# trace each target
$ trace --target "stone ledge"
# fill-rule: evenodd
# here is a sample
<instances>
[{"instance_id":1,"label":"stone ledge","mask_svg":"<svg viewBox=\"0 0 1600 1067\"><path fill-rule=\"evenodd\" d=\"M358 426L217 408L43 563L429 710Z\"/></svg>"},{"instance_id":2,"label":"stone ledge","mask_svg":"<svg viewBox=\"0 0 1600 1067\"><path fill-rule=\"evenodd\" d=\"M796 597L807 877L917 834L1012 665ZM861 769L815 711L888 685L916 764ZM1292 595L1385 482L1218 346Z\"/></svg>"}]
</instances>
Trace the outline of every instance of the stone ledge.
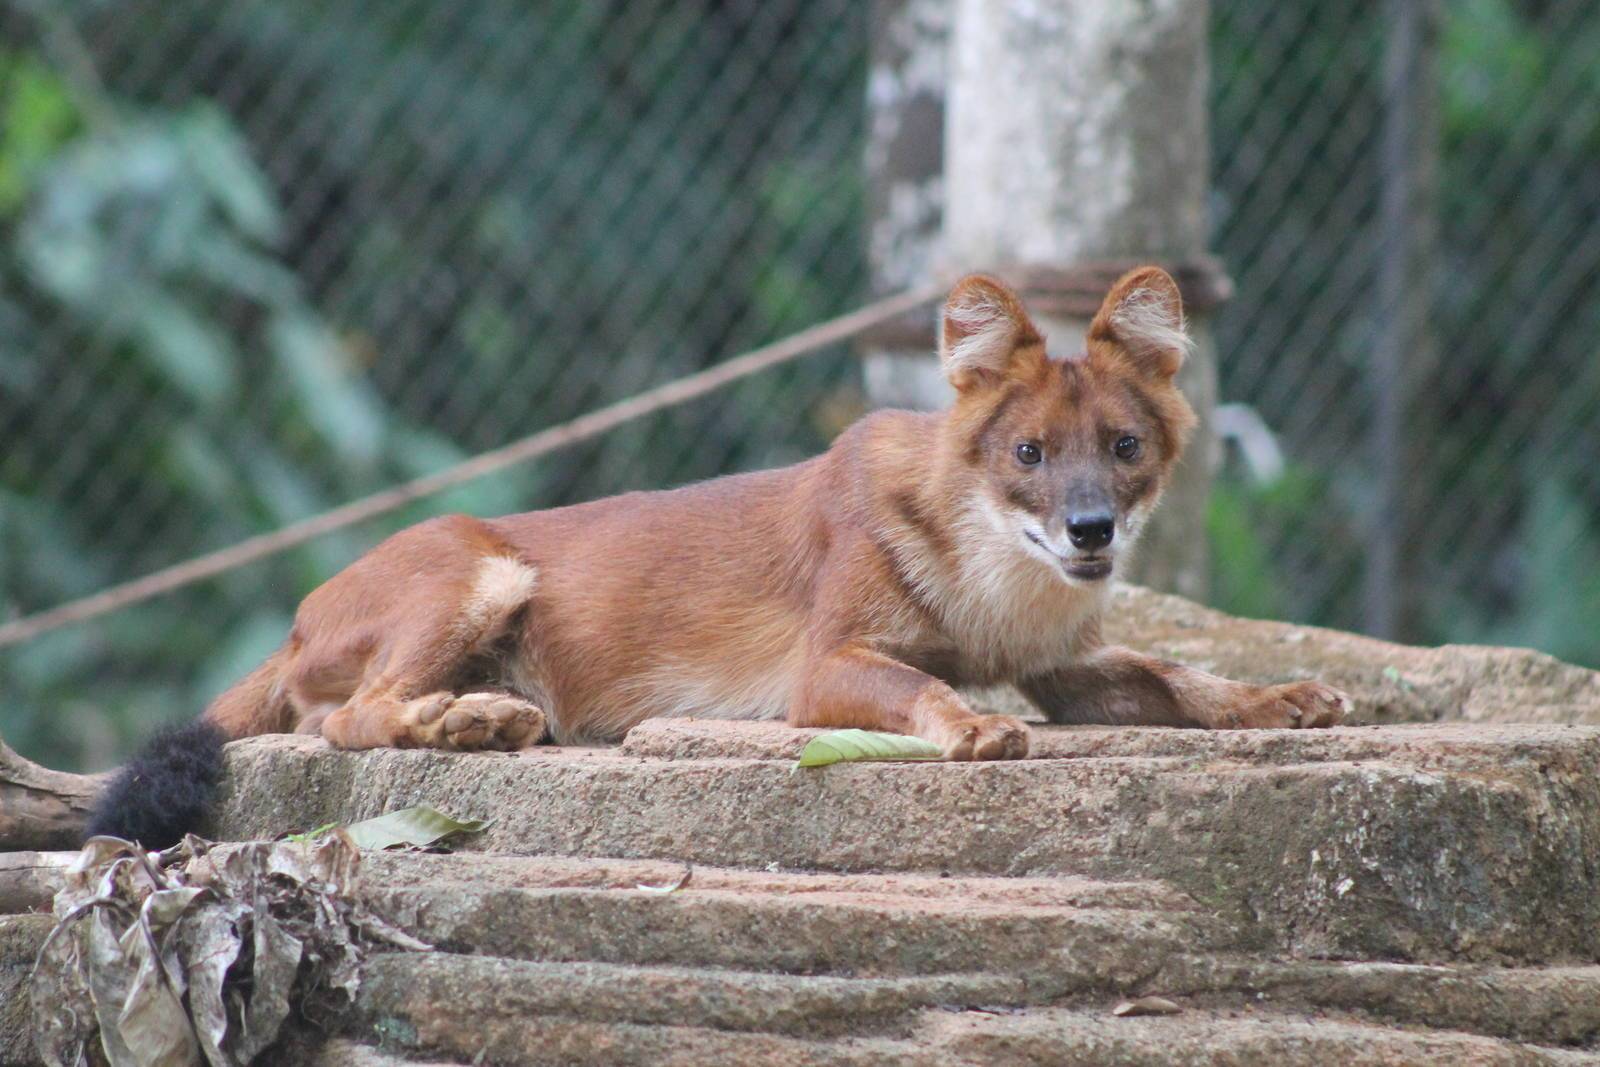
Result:
<instances>
[{"instance_id":1,"label":"stone ledge","mask_svg":"<svg viewBox=\"0 0 1600 1067\"><path fill-rule=\"evenodd\" d=\"M794 772L787 760L755 759L763 727L679 723L650 726L654 739L690 738L700 758L644 758L616 750L543 749L516 756L409 751L339 752L306 737L258 738L228 746L223 795L211 832L222 839L268 837L425 801L457 814L498 819L464 848L513 854L675 860L716 866L846 872L942 872L959 875L1054 876L1165 882L1290 952L1350 958L1588 961L1600 958L1600 784L1594 773L1600 730L1589 727L1444 726L1230 734L1164 730L1041 730L1043 752L1085 754L1005 763L853 764ZM741 754L705 759L708 749ZM720 743L695 731L725 732Z\"/></svg>"},{"instance_id":2,"label":"stone ledge","mask_svg":"<svg viewBox=\"0 0 1600 1067\"><path fill-rule=\"evenodd\" d=\"M1375 760L1418 767L1462 766L1531 761L1544 767L1600 767L1600 726L1561 724L1447 723L1341 727L1313 730L1254 730L1214 731L1148 727L1056 726L1034 723L1030 759L1143 758L1228 761L1274 765ZM828 731L792 728L782 723L683 718L646 719L629 731L617 750L620 755L659 760L735 759L794 761L809 740Z\"/></svg>"},{"instance_id":3,"label":"stone ledge","mask_svg":"<svg viewBox=\"0 0 1600 1067\"><path fill-rule=\"evenodd\" d=\"M1271 683L1315 678L1346 690L1356 699L1359 718L1380 722L1428 722L1457 719L1478 722L1582 722L1600 725L1600 674L1531 650L1488 646L1413 647L1323 628L1232 617L1182 598L1124 585L1116 590L1103 626L1108 640L1244 681Z\"/></svg>"}]
</instances>

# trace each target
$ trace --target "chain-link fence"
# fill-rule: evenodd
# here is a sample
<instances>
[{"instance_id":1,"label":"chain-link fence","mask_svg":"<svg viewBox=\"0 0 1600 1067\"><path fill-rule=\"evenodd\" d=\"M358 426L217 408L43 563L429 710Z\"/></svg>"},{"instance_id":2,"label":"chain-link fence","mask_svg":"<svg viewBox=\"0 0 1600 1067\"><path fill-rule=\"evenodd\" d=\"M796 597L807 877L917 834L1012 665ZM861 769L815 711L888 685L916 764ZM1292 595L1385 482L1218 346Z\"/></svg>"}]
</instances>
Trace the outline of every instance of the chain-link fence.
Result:
<instances>
[{"instance_id":1,"label":"chain-link fence","mask_svg":"<svg viewBox=\"0 0 1600 1067\"><path fill-rule=\"evenodd\" d=\"M1213 4L1215 247L1236 279L1238 296L1217 319L1223 399L1250 404L1277 436L1285 466L1251 474L1243 463L1232 463L1211 504L1215 600L1237 610L1367 630L1392 629L1411 639L1522 644L1600 665L1600 134L1600 7L1580 0L1395 0L1350 4L1217 2Z\"/></svg>"},{"instance_id":2,"label":"chain-link fence","mask_svg":"<svg viewBox=\"0 0 1600 1067\"><path fill-rule=\"evenodd\" d=\"M0 0L0 616L22 614L284 524L713 362L847 308L864 290L861 193L868 5L839 0L656 3L252 0ZM1399 581L1412 637L1517 641L1600 661L1600 481L1594 472L1600 209L1600 14L1580 0L1464 0L1398 56L1427 77L1396 80L1393 24L1402 5L1214 2L1215 244L1239 285L1217 322L1225 400L1249 406L1270 432L1230 455L1211 509L1218 603L1245 611L1372 629L1375 591ZM816 451L865 406L852 360L842 351L769 374L711 399L167 598L0 653L0 731L23 752L57 765L106 766L155 721L185 717L281 639L298 598L388 530L448 507L489 515L782 462ZM1427 369L1396 411L1372 354L1392 350L1398 319ZM1381 295L1395 275L1394 218L1407 218L1405 253L1426 267L1404 290L1410 317ZM1398 485L1409 517L1376 584L1373 557ZM1398 172L1412 193L1386 215Z\"/></svg>"},{"instance_id":3,"label":"chain-link fence","mask_svg":"<svg viewBox=\"0 0 1600 1067\"><path fill-rule=\"evenodd\" d=\"M849 1L765 0L760 4L488 3L156 0L68 5L0 2L0 84L9 114L0 141L0 546L0 597L9 613L39 608L308 515L669 379L845 309L860 287L863 11ZM150 723L187 715L281 639L297 599L385 532L445 507L491 515L795 460L819 450L863 405L844 351L765 375L710 399L194 589L2 654L5 736L53 763L107 764Z\"/></svg>"}]
</instances>

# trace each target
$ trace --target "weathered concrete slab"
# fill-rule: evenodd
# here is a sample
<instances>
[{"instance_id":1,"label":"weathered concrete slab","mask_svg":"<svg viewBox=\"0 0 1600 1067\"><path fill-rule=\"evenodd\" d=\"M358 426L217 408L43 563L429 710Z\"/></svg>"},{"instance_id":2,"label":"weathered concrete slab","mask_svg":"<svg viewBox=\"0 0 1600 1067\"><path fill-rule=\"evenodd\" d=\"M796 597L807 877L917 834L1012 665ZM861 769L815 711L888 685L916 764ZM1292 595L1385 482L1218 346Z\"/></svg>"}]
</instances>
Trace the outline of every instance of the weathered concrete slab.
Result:
<instances>
[{"instance_id":1,"label":"weathered concrete slab","mask_svg":"<svg viewBox=\"0 0 1600 1067\"><path fill-rule=\"evenodd\" d=\"M676 885L684 872L661 865L632 865L651 880L548 886L544 860L459 856L394 858L367 873L374 909L415 936L452 951L490 950L498 957L544 961L590 961L684 968L731 968L789 974L857 977L949 975L977 970L1027 976L1027 1003L1092 990L1129 990L1168 968L1170 960L1226 945L1230 932L1180 894L1159 886L1123 883L1096 885L1077 879L944 879L908 876L778 875L696 868L688 885L667 895L638 889L642 885ZM630 865L589 860L614 874ZM464 865L464 878L447 871L451 861Z\"/></svg>"},{"instance_id":2,"label":"weathered concrete slab","mask_svg":"<svg viewBox=\"0 0 1600 1067\"><path fill-rule=\"evenodd\" d=\"M0 916L0 1064L31 1064L39 1062L33 1040L32 1015L28 991L29 977L37 954L54 922L49 915Z\"/></svg>"},{"instance_id":3,"label":"weathered concrete slab","mask_svg":"<svg viewBox=\"0 0 1600 1067\"><path fill-rule=\"evenodd\" d=\"M376 1026L385 1018L406 1019L423 1034L450 1032L458 1027L460 1005L471 1004L482 1017L503 1021L526 1017L549 1017L641 1025L675 1026L688 1019L709 1029L807 1037L858 1035L893 1028L916 1009L941 1005L1015 1004L1023 999L1026 982L1022 976L994 973L902 978L846 978L687 968L632 966L585 962L549 963L438 953L425 955L390 954L372 961L363 977L359 1011Z\"/></svg>"},{"instance_id":4,"label":"weathered concrete slab","mask_svg":"<svg viewBox=\"0 0 1600 1067\"><path fill-rule=\"evenodd\" d=\"M1226 991L1218 1000L1226 1004L1240 990L1261 995L1274 1003L1360 1013L1372 1019L1415 1026L1454 1030L1560 1046L1590 1046L1600 1039L1600 967L1505 968L1501 967L1443 967L1385 963L1298 961L1290 963L1251 963L1232 976L1214 960L1204 961L1202 979L1190 988L1200 990L1206 980L1219 982Z\"/></svg>"},{"instance_id":5,"label":"weathered concrete slab","mask_svg":"<svg viewBox=\"0 0 1600 1067\"><path fill-rule=\"evenodd\" d=\"M1263 683L1315 678L1347 690L1357 701L1360 718L1381 722L1422 722L1457 719L1478 722L1575 722L1600 724L1600 673L1564 663L1548 655L1524 649L1460 645L1428 648L1400 645L1322 628L1232 617L1182 598L1129 586L1118 588L1105 620L1107 639L1230 677Z\"/></svg>"},{"instance_id":6,"label":"weathered concrete slab","mask_svg":"<svg viewBox=\"0 0 1600 1067\"><path fill-rule=\"evenodd\" d=\"M229 746L224 796L213 831L225 838L270 836L425 801L457 813L499 820L468 847L504 853L673 859L718 866L830 871L915 871L1017 876L1060 875L1163 881L1289 950L1310 955L1428 961L1457 958L1589 962L1600 958L1600 728L1573 726L1448 726L1248 734L1153 730L1096 731L1040 730L1041 752L1112 752L1007 763L843 765L796 773L785 760L738 758L659 759L615 751L542 749L519 756L390 751L342 753L305 738L261 738ZM757 738L731 730L742 746Z\"/></svg>"},{"instance_id":7,"label":"weathered concrete slab","mask_svg":"<svg viewBox=\"0 0 1600 1067\"><path fill-rule=\"evenodd\" d=\"M1584 1045L1600 1039L1600 966L1517 967L1259 959L1231 951L1227 932L1186 897L1152 883L1100 883L1079 879L938 878L919 875L824 875L695 868L684 888L662 895L638 887L678 884L685 869L666 863L470 855L369 854L363 872L369 898L387 918L444 949L547 962L575 960L683 968L849 977L894 977L993 972L1026 976L1026 987L1010 993L1012 1006L1157 993L1219 1010L1246 1005L1323 1009L1394 1022L1549 1044Z\"/></svg>"},{"instance_id":8,"label":"weathered concrete slab","mask_svg":"<svg viewBox=\"0 0 1600 1067\"><path fill-rule=\"evenodd\" d=\"M532 857L478 852L436 853L395 851L364 853L363 876L371 885L391 887L549 890L635 890L640 886L674 886L686 876L697 894L750 897L763 900L857 904L884 902L937 909L955 909L971 914L1033 909L1136 910L1175 914L1199 911L1197 903L1182 893L1159 882L1108 881L1069 876L984 878L954 877L916 873L839 874L688 866L680 862L605 858Z\"/></svg>"},{"instance_id":9,"label":"weathered concrete slab","mask_svg":"<svg viewBox=\"0 0 1600 1067\"><path fill-rule=\"evenodd\" d=\"M832 1038L792 1036L700 1026L607 1021L518 1010L491 1012L469 1028L450 1016L448 1007L437 1002L414 1023L409 1015L381 1017L392 1045L474 1062L527 1065L736 1064L746 1067L797 1063L857 1067L962 1064L1107 1067L1166 1067L1172 1063L1322 1067L1329 1063L1406 1066L1446 1062L1514 1067L1600 1063L1593 1053L1553 1049L1458 1032L1405 1030L1343 1019L1244 1009L1216 1012L1193 1008L1177 1016L1124 1018L1111 1015L1109 1004L1087 1008L1042 1008L1014 1012L953 1007L924 1011L895 1034ZM486 995L517 986L510 982L479 988L467 983L451 988L456 995Z\"/></svg>"},{"instance_id":10,"label":"weathered concrete slab","mask_svg":"<svg viewBox=\"0 0 1600 1067\"><path fill-rule=\"evenodd\" d=\"M332 1041L304 1028L263 1062L390 1067L419 1055L438 1063L784 1063L1164 1063L1173 1061L1231 1063L1422 1063L1453 1055L1472 1063L1589 1063L1596 1055L1550 1047L1593 1043L1600 1028L1600 967L1498 968L1275 960L1241 955L1207 940L1212 920L1169 889L1147 884L1098 885L1081 879L940 878L923 875L834 875L696 868L686 886L668 895L641 891L638 885L676 884L683 868L663 862L460 855L372 854L362 864L363 893L383 912L450 951L384 954L370 962L356 1012L320 1013ZM0 919L0 956L31 961L50 920L34 916ZM1118 999L1149 993L1175 998L1185 1011L1170 1020L1121 1019L1109 1012ZM0 1063L36 1064L24 1026L0 1029ZM25 1020L21 987L8 1012Z\"/></svg>"},{"instance_id":11,"label":"weathered concrete slab","mask_svg":"<svg viewBox=\"0 0 1600 1067\"><path fill-rule=\"evenodd\" d=\"M950 1062L1045 1065L1051 1064L1117 1067L1156 1067L1173 1063L1227 1065L1384 1065L1455 1063L1490 1065L1592 1064L1598 1061L1593 1055L1536 1047L1449 1031L1405 1031L1351 1021L1245 1009L1216 1013L1191 1010L1177 1016L1118 1018L1103 1010L1043 1009L1012 1015L987 1016L977 1013L947 1013L929 1020L929 1030L918 1043L932 1046Z\"/></svg>"},{"instance_id":12,"label":"weathered concrete slab","mask_svg":"<svg viewBox=\"0 0 1600 1067\"><path fill-rule=\"evenodd\" d=\"M1039 722L1032 727L1031 759L1172 758L1190 761L1234 761L1258 765L1375 760L1421 768L1508 766L1531 763L1541 766L1600 766L1600 730L1571 724L1443 723L1433 724L1366 725L1312 730L1253 730L1213 731L1152 727L1051 726ZM666 718L645 721L631 730L616 751L621 755L652 759L744 759L793 761L808 741L826 730L792 728L783 723Z\"/></svg>"}]
</instances>

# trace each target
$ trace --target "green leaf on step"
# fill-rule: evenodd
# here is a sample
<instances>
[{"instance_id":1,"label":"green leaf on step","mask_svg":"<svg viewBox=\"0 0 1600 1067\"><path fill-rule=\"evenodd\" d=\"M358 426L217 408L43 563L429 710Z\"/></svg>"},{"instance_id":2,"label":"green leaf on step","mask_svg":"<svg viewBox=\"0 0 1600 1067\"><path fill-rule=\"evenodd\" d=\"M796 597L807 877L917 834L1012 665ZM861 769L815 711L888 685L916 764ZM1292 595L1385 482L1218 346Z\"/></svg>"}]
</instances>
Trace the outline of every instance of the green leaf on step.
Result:
<instances>
[{"instance_id":1,"label":"green leaf on step","mask_svg":"<svg viewBox=\"0 0 1600 1067\"><path fill-rule=\"evenodd\" d=\"M856 729L848 729L824 734L812 739L804 748L797 762L796 767L817 767L845 761L935 760L943 756L939 745L917 737Z\"/></svg>"},{"instance_id":2,"label":"green leaf on step","mask_svg":"<svg viewBox=\"0 0 1600 1067\"><path fill-rule=\"evenodd\" d=\"M339 824L330 822L306 832L286 835L285 840L297 843L304 843L321 837Z\"/></svg>"},{"instance_id":3,"label":"green leaf on step","mask_svg":"<svg viewBox=\"0 0 1600 1067\"><path fill-rule=\"evenodd\" d=\"M400 846L426 848L457 833L475 833L487 828L493 820L461 820L426 805L416 805L342 827L343 831L358 848L380 850ZM291 836L289 840L310 840L331 830L335 827L331 824L302 835Z\"/></svg>"},{"instance_id":4,"label":"green leaf on step","mask_svg":"<svg viewBox=\"0 0 1600 1067\"><path fill-rule=\"evenodd\" d=\"M1382 675L1386 680L1396 685L1405 692L1411 692L1415 687L1392 665L1384 668Z\"/></svg>"}]
</instances>

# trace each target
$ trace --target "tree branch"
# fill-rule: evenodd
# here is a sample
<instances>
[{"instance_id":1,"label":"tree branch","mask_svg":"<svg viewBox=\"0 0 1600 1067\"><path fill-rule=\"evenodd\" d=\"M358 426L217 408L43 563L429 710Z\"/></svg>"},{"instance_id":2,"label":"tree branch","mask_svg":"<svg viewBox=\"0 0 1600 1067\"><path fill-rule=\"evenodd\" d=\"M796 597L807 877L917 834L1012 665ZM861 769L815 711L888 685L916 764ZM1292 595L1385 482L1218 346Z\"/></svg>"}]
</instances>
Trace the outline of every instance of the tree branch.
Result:
<instances>
[{"instance_id":1,"label":"tree branch","mask_svg":"<svg viewBox=\"0 0 1600 1067\"><path fill-rule=\"evenodd\" d=\"M83 775L49 770L20 757L0 739L0 852L77 848L94 797L103 784L104 775Z\"/></svg>"}]
</instances>

